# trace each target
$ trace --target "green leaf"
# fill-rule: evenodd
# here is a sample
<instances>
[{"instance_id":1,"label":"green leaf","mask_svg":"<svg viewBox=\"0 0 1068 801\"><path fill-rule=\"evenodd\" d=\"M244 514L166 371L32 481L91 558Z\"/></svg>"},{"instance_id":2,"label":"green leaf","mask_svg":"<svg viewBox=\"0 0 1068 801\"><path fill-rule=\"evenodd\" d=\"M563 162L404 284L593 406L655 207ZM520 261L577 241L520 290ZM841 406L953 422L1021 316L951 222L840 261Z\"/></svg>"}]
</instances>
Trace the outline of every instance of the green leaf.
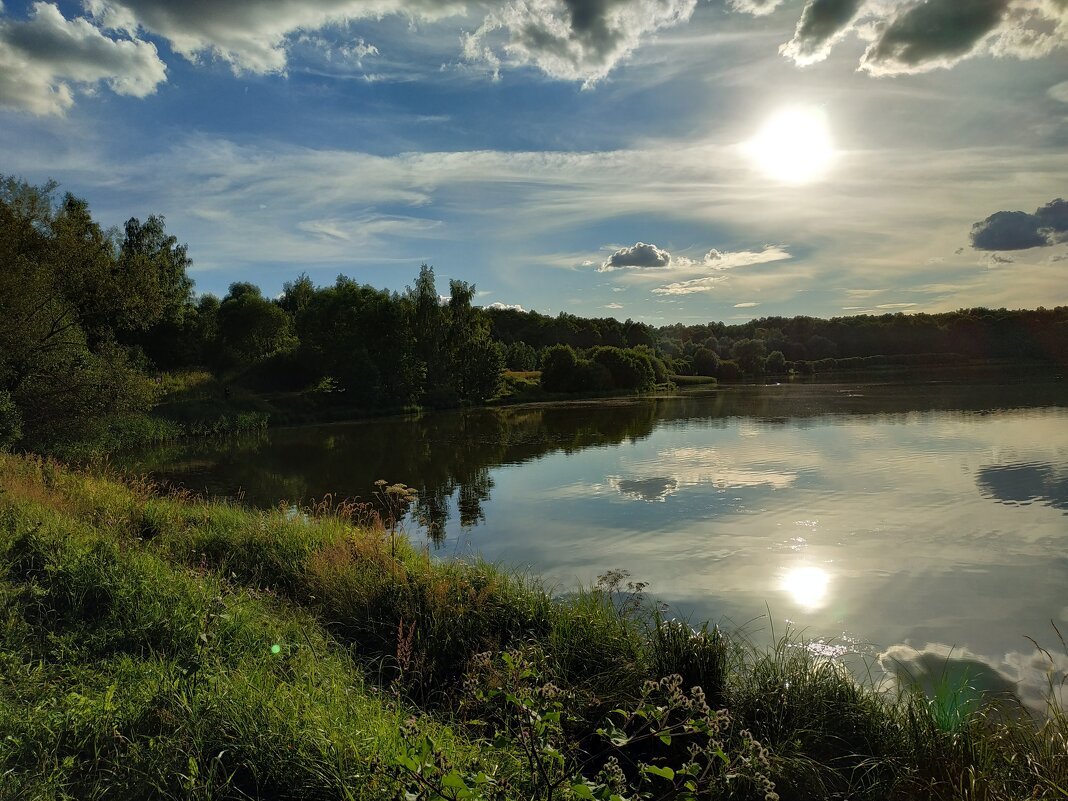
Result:
<instances>
[{"instance_id":1,"label":"green leaf","mask_svg":"<svg viewBox=\"0 0 1068 801\"><path fill-rule=\"evenodd\" d=\"M441 787L454 790L470 790L459 773L454 769L444 776L441 780Z\"/></svg>"},{"instance_id":2,"label":"green leaf","mask_svg":"<svg viewBox=\"0 0 1068 801\"><path fill-rule=\"evenodd\" d=\"M659 740L666 745L670 745L672 741L672 738L670 734L659 734Z\"/></svg>"},{"instance_id":3,"label":"green leaf","mask_svg":"<svg viewBox=\"0 0 1068 801\"><path fill-rule=\"evenodd\" d=\"M646 765L642 767L644 773L661 777L669 781L673 780L675 776L675 772L671 768L667 767L662 768L651 765Z\"/></svg>"},{"instance_id":4,"label":"green leaf","mask_svg":"<svg viewBox=\"0 0 1068 801\"><path fill-rule=\"evenodd\" d=\"M571 788L574 797L583 801L596 801L596 798L591 790L585 783L581 784L574 784Z\"/></svg>"}]
</instances>

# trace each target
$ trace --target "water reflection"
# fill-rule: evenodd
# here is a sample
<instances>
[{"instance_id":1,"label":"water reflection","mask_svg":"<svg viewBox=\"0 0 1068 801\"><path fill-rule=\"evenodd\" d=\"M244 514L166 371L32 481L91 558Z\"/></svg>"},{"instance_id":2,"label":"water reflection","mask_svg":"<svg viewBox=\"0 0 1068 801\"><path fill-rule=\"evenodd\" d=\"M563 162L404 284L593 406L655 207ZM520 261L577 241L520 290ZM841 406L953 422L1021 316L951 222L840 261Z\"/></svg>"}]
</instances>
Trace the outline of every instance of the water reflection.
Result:
<instances>
[{"instance_id":1,"label":"water reflection","mask_svg":"<svg viewBox=\"0 0 1068 801\"><path fill-rule=\"evenodd\" d=\"M959 643L1015 682L1020 680L1004 656L1065 612L1064 587L1068 585L1068 382L1011 386L964 384L740 387L685 396L488 409L269 431L258 437L163 448L140 456L133 468L220 496L243 492L246 503L274 507L282 497L297 501L332 495L370 500L376 478L409 484L420 492L414 515L439 538L439 558L475 554L537 573L560 590L591 583L608 569L627 569L685 618L743 623L766 614L792 619L809 637L854 635L878 647L901 642Z\"/></svg>"},{"instance_id":2,"label":"water reflection","mask_svg":"<svg viewBox=\"0 0 1068 801\"><path fill-rule=\"evenodd\" d=\"M649 502L662 502L678 489L678 481L674 478L657 477L644 479L625 479L617 477L609 477L609 483L623 495L627 497Z\"/></svg>"},{"instance_id":3,"label":"water reflection","mask_svg":"<svg viewBox=\"0 0 1068 801\"><path fill-rule=\"evenodd\" d=\"M781 586L796 604L807 610L818 610L826 604L830 579L830 575L823 569L812 566L805 566L790 570L783 578Z\"/></svg>"},{"instance_id":4,"label":"water reflection","mask_svg":"<svg viewBox=\"0 0 1068 801\"><path fill-rule=\"evenodd\" d=\"M879 665L903 686L917 687L931 698L956 693L962 705L976 703L979 698L1013 700L1036 712L1044 712L1050 702L1064 709L1068 709L1068 655L1041 648L1024 651L1010 651L998 657L987 657L974 653L968 649L939 643L928 643L919 649L906 644L895 645L878 655Z\"/></svg>"},{"instance_id":5,"label":"water reflection","mask_svg":"<svg viewBox=\"0 0 1068 801\"><path fill-rule=\"evenodd\" d=\"M1003 504L1024 506L1036 501L1068 512L1068 464L1057 465L1047 462L1027 462L984 466L978 471L977 484L983 495Z\"/></svg>"}]
</instances>

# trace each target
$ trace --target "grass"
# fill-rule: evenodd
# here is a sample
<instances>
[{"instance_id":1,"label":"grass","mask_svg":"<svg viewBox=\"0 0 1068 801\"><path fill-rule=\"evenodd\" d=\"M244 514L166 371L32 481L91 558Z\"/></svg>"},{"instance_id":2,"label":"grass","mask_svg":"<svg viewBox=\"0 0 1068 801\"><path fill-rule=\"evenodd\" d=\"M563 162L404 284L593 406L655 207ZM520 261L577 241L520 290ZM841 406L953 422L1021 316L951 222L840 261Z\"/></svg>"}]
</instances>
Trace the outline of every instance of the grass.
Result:
<instances>
[{"instance_id":1,"label":"grass","mask_svg":"<svg viewBox=\"0 0 1068 801\"><path fill-rule=\"evenodd\" d=\"M605 798L616 788L624 798L685 798L690 781L698 798L981 799L1068 798L1068 722L1059 708L1043 721L1003 714L990 705L953 703L958 689L948 685L940 702L906 689L892 694L858 682L837 662L816 656L786 636L772 649L758 649L715 628L662 619L644 602L643 587L614 572L593 587L556 598L534 579L483 563L436 563L402 536L393 543L388 526L367 506L325 503L303 510L253 511L228 503L159 494L148 483L71 470L51 460L0 454L0 798L400 798Z\"/></svg>"},{"instance_id":2,"label":"grass","mask_svg":"<svg viewBox=\"0 0 1068 801\"><path fill-rule=\"evenodd\" d=\"M707 376L685 375L671 375L671 381L680 387L691 386L714 385L718 383L716 377Z\"/></svg>"}]
</instances>

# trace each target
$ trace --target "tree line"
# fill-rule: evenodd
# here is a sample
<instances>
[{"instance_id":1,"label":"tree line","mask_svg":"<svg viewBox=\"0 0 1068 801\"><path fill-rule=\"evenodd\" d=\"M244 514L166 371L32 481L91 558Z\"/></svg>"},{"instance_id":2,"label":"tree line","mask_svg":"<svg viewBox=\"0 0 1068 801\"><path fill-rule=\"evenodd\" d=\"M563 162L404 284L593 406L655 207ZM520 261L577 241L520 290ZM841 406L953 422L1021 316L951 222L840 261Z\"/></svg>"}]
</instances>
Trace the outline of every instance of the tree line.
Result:
<instances>
[{"instance_id":1,"label":"tree line","mask_svg":"<svg viewBox=\"0 0 1068 801\"><path fill-rule=\"evenodd\" d=\"M540 373L540 390L551 393L645 391L679 376L735 377L892 364L942 363L975 358L1068 363L1068 307L1017 311L968 308L941 314L858 315L833 319L768 317L733 325L717 322L656 328L636 321L476 307L472 284L453 279L446 297L438 295L433 268L425 265L404 293L378 289L341 275L331 286L317 286L304 274L285 284L280 297L268 299L254 283L234 282L224 297L194 293L187 248L166 230L164 217L132 218L121 228L102 228L83 199L58 193L55 183L35 187L16 178L0 176L0 446L38 447L85 438L118 416L143 414L160 398L159 372L202 367L258 392L315 390L355 410L482 403L498 393L503 369Z\"/></svg>"}]
</instances>

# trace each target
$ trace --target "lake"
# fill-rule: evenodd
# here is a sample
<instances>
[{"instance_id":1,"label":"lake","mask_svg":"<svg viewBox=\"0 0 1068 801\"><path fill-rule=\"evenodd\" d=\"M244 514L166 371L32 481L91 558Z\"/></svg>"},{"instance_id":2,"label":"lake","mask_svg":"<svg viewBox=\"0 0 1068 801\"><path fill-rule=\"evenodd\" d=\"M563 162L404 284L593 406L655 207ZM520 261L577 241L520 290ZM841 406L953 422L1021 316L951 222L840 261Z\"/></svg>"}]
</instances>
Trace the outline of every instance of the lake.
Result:
<instances>
[{"instance_id":1,"label":"lake","mask_svg":"<svg viewBox=\"0 0 1068 801\"><path fill-rule=\"evenodd\" d=\"M214 495L240 495L246 503L265 507L324 496L370 499L377 479L413 485L421 495L406 528L416 542L429 535L437 558L460 558L475 554L541 575L560 592L591 583L609 569L626 570L675 615L744 629L757 640L790 627L828 656L863 653L886 669L935 684L945 671L986 689L1010 691L1034 706L1041 702L1051 668L1064 674L1068 661L1054 625L1068 635L1068 383L1057 377L974 375L950 380L892 377L835 383L789 383L682 392L678 396L594 401L435 413L412 417L276 429L248 438L167 446L140 456L135 464L160 478Z\"/></svg>"}]
</instances>

